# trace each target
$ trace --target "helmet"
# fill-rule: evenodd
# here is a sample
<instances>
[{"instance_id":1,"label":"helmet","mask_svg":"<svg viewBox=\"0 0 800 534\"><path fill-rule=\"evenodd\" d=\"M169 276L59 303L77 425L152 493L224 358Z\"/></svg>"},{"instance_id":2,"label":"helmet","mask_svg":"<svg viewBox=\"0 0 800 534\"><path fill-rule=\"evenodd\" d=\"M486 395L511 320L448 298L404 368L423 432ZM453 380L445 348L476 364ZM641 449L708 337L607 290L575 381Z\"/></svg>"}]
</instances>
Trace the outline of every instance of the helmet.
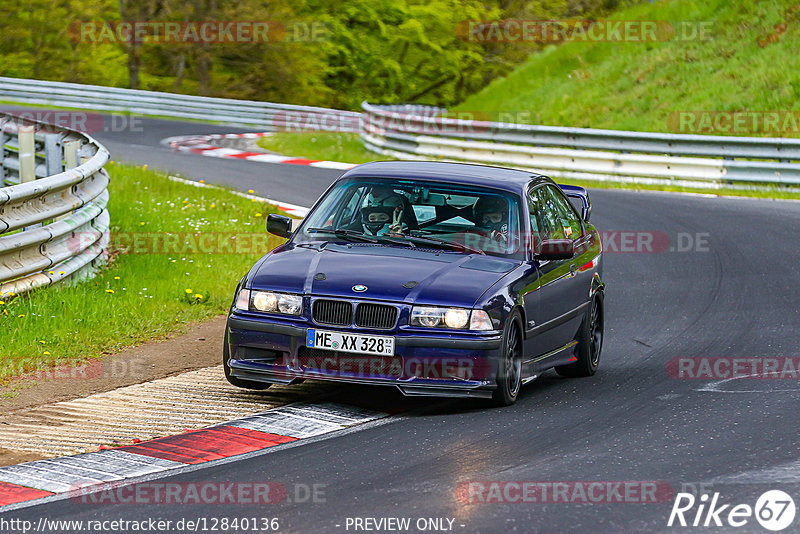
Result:
<instances>
[{"instance_id":1,"label":"helmet","mask_svg":"<svg viewBox=\"0 0 800 534\"><path fill-rule=\"evenodd\" d=\"M382 206L366 206L361 209L361 220L364 227L365 231L373 235L383 235L389 231L389 227L392 225L395 208L388 206Z\"/></svg>"},{"instance_id":2,"label":"helmet","mask_svg":"<svg viewBox=\"0 0 800 534\"><path fill-rule=\"evenodd\" d=\"M497 197L481 197L476 202L473 209L474 213L474 218L477 225L488 230L503 234L507 234L508 230L508 203L505 199Z\"/></svg>"},{"instance_id":3,"label":"helmet","mask_svg":"<svg viewBox=\"0 0 800 534\"><path fill-rule=\"evenodd\" d=\"M403 196L395 192L391 187L381 186L373 186L362 203L361 214L362 223L365 231L374 235L383 235L387 233L398 233L402 231L403 223L403 211L404 205Z\"/></svg>"},{"instance_id":4,"label":"helmet","mask_svg":"<svg viewBox=\"0 0 800 534\"><path fill-rule=\"evenodd\" d=\"M395 192L391 187L383 186L376 186L372 187L364 200L362 207L373 206L389 206L393 207L403 206L403 201L401 195Z\"/></svg>"}]
</instances>

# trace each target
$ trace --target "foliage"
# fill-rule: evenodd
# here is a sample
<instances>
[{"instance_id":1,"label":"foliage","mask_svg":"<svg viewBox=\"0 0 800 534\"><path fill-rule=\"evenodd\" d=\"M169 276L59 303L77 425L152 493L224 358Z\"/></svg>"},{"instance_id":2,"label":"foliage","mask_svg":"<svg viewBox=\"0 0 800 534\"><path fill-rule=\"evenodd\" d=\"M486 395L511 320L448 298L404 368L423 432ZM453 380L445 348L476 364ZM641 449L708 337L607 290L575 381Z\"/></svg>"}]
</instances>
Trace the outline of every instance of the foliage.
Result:
<instances>
[{"instance_id":1,"label":"foliage","mask_svg":"<svg viewBox=\"0 0 800 534\"><path fill-rule=\"evenodd\" d=\"M505 75L541 45L532 42L506 43L471 41L458 33L459 24L469 21L596 16L616 6L613 0L137 0L0 0L0 75L33 78L155 90L356 109L364 99L379 102L417 102L448 106L460 101L499 76ZM200 41L167 42L150 40L98 39L98 32L83 32L92 22L98 27L121 22L268 21L275 31L267 42L211 43Z\"/></svg>"}]
</instances>

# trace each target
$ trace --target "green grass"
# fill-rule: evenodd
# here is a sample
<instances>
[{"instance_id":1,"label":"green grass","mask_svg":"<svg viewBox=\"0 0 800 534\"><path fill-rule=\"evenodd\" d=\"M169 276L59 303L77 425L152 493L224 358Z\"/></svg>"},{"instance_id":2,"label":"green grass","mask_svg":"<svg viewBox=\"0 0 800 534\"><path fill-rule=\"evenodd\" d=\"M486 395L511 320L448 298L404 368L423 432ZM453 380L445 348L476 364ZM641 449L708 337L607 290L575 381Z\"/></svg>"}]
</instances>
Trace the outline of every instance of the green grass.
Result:
<instances>
[{"instance_id":1,"label":"green grass","mask_svg":"<svg viewBox=\"0 0 800 534\"><path fill-rule=\"evenodd\" d=\"M794 0L731 2L727 0L664 0L654 3L645 3L616 12L612 18L622 20L710 21L709 40L673 40L653 43L637 42L574 42L548 47L541 53L533 54L525 64L506 77L495 81L457 107L460 111L481 111L496 119L502 112L509 121L535 124L663 132L679 132L674 123L676 112L719 111L767 112L800 110L800 9L790 10L798 2ZM701 133L783 136L780 132L740 132L706 131ZM785 23L783 34L775 27Z\"/></svg>"},{"instance_id":2,"label":"green grass","mask_svg":"<svg viewBox=\"0 0 800 534\"><path fill-rule=\"evenodd\" d=\"M7 294L0 310L0 383L25 371L39 370L119 351L128 346L183 331L187 325L222 313L229 307L236 284L258 257L282 241L265 233L264 224L266 214L276 210L272 206L249 200L220 189L200 188L168 180L166 176L140 167L112 164L107 167L111 176L109 210L111 217L112 261L96 278L69 286L57 285L8 300ZM154 237L170 236L174 241L154 251ZM235 233L240 244L238 252L230 238ZM230 251L221 247L230 244Z\"/></svg>"},{"instance_id":3,"label":"green grass","mask_svg":"<svg viewBox=\"0 0 800 534\"><path fill-rule=\"evenodd\" d=\"M263 148L281 154L318 160L335 161L349 163L362 163L392 159L367 150L363 145L358 134L352 133L324 132L280 132L259 139L258 144Z\"/></svg>"}]
</instances>

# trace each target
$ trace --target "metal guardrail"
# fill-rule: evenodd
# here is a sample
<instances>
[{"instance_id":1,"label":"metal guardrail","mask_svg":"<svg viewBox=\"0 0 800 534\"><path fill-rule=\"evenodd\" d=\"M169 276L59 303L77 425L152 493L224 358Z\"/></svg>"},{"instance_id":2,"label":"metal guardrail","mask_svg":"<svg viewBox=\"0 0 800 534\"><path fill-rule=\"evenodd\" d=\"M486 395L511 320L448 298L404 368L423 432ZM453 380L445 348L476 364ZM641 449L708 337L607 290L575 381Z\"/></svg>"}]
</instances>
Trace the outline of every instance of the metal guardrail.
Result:
<instances>
[{"instance_id":1,"label":"metal guardrail","mask_svg":"<svg viewBox=\"0 0 800 534\"><path fill-rule=\"evenodd\" d=\"M105 148L88 135L0 113L0 185L8 185L0 188L0 299L10 293L19 294L69 278L80 278L89 274L106 259L106 248L109 238L109 215L107 211L109 177L103 167L110 156Z\"/></svg>"},{"instance_id":2,"label":"metal guardrail","mask_svg":"<svg viewBox=\"0 0 800 534\"><path fill-rule=\"evenodd\" d=\"M0 77L0 100L183 118L200 119L245 125L267 131L296 130L359 131L365 146L374 151L402 158L436 158L510 166L539 171L554 177L643 183L672 184L694 187L730 187L749 188L759 184L800 185L800 139L715 136L649 133L460 120L440 117L444 109L415 105L380 106L364 103L362 113L314 107L174 94L55 82ZM42 154L55 150L55 141L36 138L36 149ZM3 166L10 181L19 170L12 156ZM36 176L48 174L47 157L36 158Z\"/></svg>"},{"instance_id":3,"label":"metal guardrail","mask_svg":"<svg viewBox=\"0 0 800 534\"><path fill-rule=\"evenodd\" d=\"M361 137L365 147L380 153L407 158L435 158L504 165L540 171L553 177L650 183L667 183L689 186L745 187L749 183L800 185L800 139L738 137L645 133L608 130L542 126L453 119L436 116L441 110L434 108L428 111L400 106L379 106L364 102Z\"/></svg>"},{"instance_id":4,"label":"metal guardrail","mask_svg":"<svg viewBox=\"0 0 800 534\"><path fill-rule=\"evenodd\" d=\"M0 77L0 100L102 111L125 112L144 115L196 119L234 124L271 131L285 129L316 129L330 131L357 131L360 113L316 107L187 95L69 83Z\"/></svg>"}]
</instances>

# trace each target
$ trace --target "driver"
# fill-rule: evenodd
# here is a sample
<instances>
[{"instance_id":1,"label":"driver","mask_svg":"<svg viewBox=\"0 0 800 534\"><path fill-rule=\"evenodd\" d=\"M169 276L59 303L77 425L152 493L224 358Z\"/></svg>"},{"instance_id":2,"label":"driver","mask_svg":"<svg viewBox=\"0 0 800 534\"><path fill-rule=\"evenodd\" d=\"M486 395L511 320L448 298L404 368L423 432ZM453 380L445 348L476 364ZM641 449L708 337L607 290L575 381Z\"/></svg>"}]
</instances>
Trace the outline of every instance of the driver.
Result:
<instances>
[{"instance_id":1,"label":"driver","mask_svg":"<svg viewBox=\"0 0 800 534\"><path fill-rule=\"evenodd\" d=\"M487 232L489 236L498 241L507 241L508 233L508 204L506 200L496 197L481 197L476 202L473 209L476 225L481 229Z\"/></svg>"},{"instance_id":2,"label":"driver","mask_svg":"<svg viewBox=\"0 0 800 534\"><path fill-rule=\"evenodd\" d=\"M389 187L377 186L372 188L364 200L361 210L361 218L364 232L373 235L397 234L401 233L407 227L403 222L404 203L402 196Z\"/></svg>"}]
</instances>

